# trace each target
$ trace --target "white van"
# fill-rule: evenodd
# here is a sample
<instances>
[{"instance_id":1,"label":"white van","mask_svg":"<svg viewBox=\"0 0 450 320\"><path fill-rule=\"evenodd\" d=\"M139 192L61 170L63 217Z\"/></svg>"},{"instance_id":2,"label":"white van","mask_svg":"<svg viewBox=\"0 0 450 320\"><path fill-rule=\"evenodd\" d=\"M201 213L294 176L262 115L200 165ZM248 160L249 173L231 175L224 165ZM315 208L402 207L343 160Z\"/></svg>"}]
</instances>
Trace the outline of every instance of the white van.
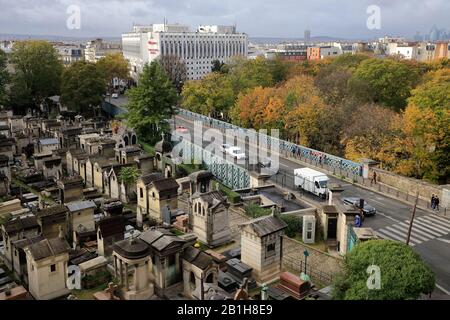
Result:
<instances>
[{"instance_id":1,"label":"white van","mask_svg":"<svg viewBox=\"0 0 450 320\"><path fill-rule=\"evenodd\" d=\"M324 199L326 199L328 192L328 184L329 180L328 176L322 173L312 169L308 168L303 168L299 169L295 169L294 172L295 179L294 183L297 188L300 188Z\"/></svg>"}]
</instances>

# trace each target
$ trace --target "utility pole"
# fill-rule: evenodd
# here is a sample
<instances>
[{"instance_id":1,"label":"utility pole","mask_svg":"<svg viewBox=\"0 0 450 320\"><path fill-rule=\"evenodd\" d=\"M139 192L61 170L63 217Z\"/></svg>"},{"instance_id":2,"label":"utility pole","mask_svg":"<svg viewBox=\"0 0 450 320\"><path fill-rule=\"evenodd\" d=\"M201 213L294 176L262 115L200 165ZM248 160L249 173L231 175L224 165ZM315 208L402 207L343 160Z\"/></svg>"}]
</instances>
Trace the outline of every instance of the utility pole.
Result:
<instances>
[{"instance_id":1,"label":"utility pole","mask_svg":"<svg viewBox=\"0 0 450 320\"><path fill-rule=\"evenodd\" d=\"M406 244L409 246L411 236L413 225L413 223L415 218L416 212L419 196L419 192L417 192L417 194L415 202L413 209L412 215L409 227L407 239Z\"/></svg>"}]
</instances>

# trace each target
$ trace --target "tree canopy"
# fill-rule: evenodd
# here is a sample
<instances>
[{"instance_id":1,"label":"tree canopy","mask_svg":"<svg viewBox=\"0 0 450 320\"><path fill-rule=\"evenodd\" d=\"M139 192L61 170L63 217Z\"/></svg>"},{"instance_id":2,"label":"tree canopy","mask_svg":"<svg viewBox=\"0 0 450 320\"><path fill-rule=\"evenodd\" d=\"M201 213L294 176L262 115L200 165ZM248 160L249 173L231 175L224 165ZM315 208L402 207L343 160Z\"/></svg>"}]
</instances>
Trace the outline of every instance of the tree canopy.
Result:
<instances>
[{"instance_id":1,"label":"tree canopy","mask_svg":"<svg viewBox=\"0 0 450 320\"><path fill-rule=\"evenodd\" d=\"M402 110L406 105L412 89L416 86L420 79L420 74L418 70L400 61L396 61L392 59L385 59L371 58L361 62L355 71L353 77L350 81L352 91L356 94L359 94L361 86L357 85L360 81L368 85L367 89L372 92L372 102L379 103L391 108L396 111ZM367 93L362 94L367 95Z\"/></svg>"},{"instance_id":2,"label":"tree canopy","mask_svg":"<svg viewBox=\"0 0 450 320\"><path fill-rule=\"evenodd\" d=\"M153 61L152 63L145 66L143 72L140 77L138 86L127 91L129 101L127 106L128 110L127 117L128 124L136 130L142 140L150 143L154 143L160 140L162 133L168 130L166 119L170 118L174 113L174 107L177 102L177 93L171 81L159 61Z\"/></svg>"},{"instance_id":3,"label":"tree canopy","mask_svg":"<svg viewBox=\"0 0 450 320\"><path fill-rule=\"evenodd\" d=\"M192 111L213 116L217 115L221 112L227 113L229 109L234 105L235 97L231 82L228 78L218 73L211 73L200 81L191 81L185 84L182 93L182 106Z\"/></svg>"},{"instance_id":4,"label":"tree canopy","mask_svg":"<svg viewBox=\"0 0 450 320\"><path fill-rule=\"evenodd\" d=\"M424 82L412 91L412 96L408 101L408 105L404 113L403 131L405 135L405 140L403 145L406 150L408 157L399 169L400 173L419 178L423 178L433 182L447 183L450 178L450 131L450 69L442 69L426 75Z\"/></svg>"},{"instance_id":5,"label":"tree canopy","mask_svg":"<svg viewBox=\"0 0 450 320\"><path fill-rule=\"evenodd\" d=\"M9 81L10 77L9 73L7 69L7 57L5 52L1 50L0 51L0 105L1 105L6 102L6 86Z\"/></svg>"},{"instance_id":6,"label":"tree canopy","mask_svg":"<svg viewBox=\"0 0 450 320\"><path fill-rule=\"evenodd\" d=\"M429 294L434 291L435 283L435 278L434 274L430 269L422 260L418 254L405 244L399 242L387 240L370 240L372 241L363 242L354 247L352 251L345 256L344 265L344 272L341 276L337 277L333 285L333 298L340 300L398 300L415 299L419 298L421 294ZM371 289L367 285L370 275L367 271L369 266L378 266L380 271L381 281L381 290Z\"/></svg>"},{"instance_id":7,"label":"tree canopy","mask_svg":"<svg viewBox=\"0 0 450 320\"><path fill-rule=\"evenodd\" d=\"M30 107L37 108L46 97L59 94L63 67L59 60L58 53L50 43L46 41L34 40L29 40L25 41L15 42L11 56L11 62L13 63L15 72L12 78L11 101L16 108L23 112L25 108Z\"/></svg>"},{"instance_id":8,"label":"tree canopy","mask_svg":"<svg viewBox=\"0 0 450 320\"><path fill-rule=\"evenodd\" d=\"M104 77L108 84L112 84L114 78L122 79L126 79L129 77L128 70L128 63L125 59L121 53L111 53L100 59L97 63L97 67L101 73Z\"/></svg>"},{"instance_id":9,"label":"tree canopy","mask_svg":"<svg viewBox=\"0 0 450 320\"><path fill-rule=\"evenodd\" d=\"M224 65L215 62L215 72L201 80L189 82L185 85L182 94L182 107L196 112L215 117L223 116L239 126L257 129L280 129L282 138L356 161L367 158L379 161L383 168L408 176L445 184L450 182L448 148L448 113L450 101L448 86L448 77L450 66L447 59L425 63L404 60L400 58L377 58L364 54L346 55L314 61L293 62L260 58L251 61L236 57Z\"/></svg>"},{"instance_id":10,"label":"tree canopy","mask_svg":"<svg viewBox=\"0 0 450 320\"><path fill-rule=\"evenodd\" d=\"M135 184L137 180L139 177L140 173L138 169L134 167L125 167L121 169L119 176L120 181L124 183L126 185L130 185Z\"/></svg>"},{"instance_id":11,"label":"tree canopy","mask_svg":"<svg viewBox=\"0 0 450 320\"><path fill-rule=\"evenodd\" d=\"M106 82L104 77L95 64L84 61L77 61L64 70L62 79L61 90L61 103L66 106L70 110L75 111L80 114L90 116L94 115L94 107L100 106L103 100L103 96L106 90Z\"/></svg>"}]
</instances>

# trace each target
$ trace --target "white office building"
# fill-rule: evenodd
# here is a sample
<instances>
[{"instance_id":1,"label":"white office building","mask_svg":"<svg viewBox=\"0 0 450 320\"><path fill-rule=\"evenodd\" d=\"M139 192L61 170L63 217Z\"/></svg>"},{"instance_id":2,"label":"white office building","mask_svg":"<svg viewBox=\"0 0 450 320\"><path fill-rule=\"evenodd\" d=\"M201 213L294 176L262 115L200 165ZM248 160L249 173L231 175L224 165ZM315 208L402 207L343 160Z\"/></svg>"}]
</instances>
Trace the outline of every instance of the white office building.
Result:
<instances>
[{"instance_id":1,"label":"white office building","mask_svg":"<svg viewBox=\"0 0 450 320\"><path fill-rule=\"evenodd\" d=\"M247 57L248 51L248 36L243 33L237 33L235 27L231 26L199 26L195 32L190 31L189 27L176 24L154 24L149 26L134 26L133 31L122 35L123 56L129 61L131 69L131 76L136 79L143 69L144 65L164 55L175 55L185 62L187 71L187 78L190 80L200 79L211 72L213 60L218 60L222 62L227 62L232 56L242 56Z\"/></svg>"}]
</instances>

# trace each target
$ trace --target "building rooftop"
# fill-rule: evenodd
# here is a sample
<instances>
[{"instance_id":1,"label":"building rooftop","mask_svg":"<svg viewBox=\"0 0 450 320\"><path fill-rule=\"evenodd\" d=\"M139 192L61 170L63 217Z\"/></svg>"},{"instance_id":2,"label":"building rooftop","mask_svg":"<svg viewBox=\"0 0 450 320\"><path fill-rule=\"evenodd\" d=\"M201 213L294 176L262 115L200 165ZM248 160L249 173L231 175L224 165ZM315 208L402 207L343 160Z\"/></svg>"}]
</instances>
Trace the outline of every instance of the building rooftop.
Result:
<instances>
[{"instance_id":1,"label":"building rooftop","mask_svg":"<svg viewBox=\"0 0 450 320\"><path fill-rule=\"evenodd\" d=\"M115 217L111 217L100 220L98 224L98 227L100 231L103 238L108 237L115 235L121 234L123 235L125 231L125 220L123 216L113 216Z\"/></svg>"},{"instance_id":2,"label":"building rooftop","mask_svg":"<svg viewBox=\"0 0 450 320\"><path fill-rule=\"evenodd\" d=\"M5 231L9 234L14 234L22 230L26 230L40 227L35 216L26 216L28 217L14 219L9 221L4 224Z\"/></svg>"},{"instance_id":3,"label":"building rooftop","mask_svg":"<svg viewBox=\"0 0 450 320\"><path fill-rule=\"evenodd\" d=\"M203 270L207 269L213 262L213 258L208 254L192 246L190 246L185 249L182 255L182 258L194 265Z\"/></svg>"},{"instance_id":4,"label":"building rooftop","mask_svg":"<svg viewBox=\"0 0 450 320\"><path fill-rule=\"evenodd\" d=\"M263 237L277 232L287 228L287 224L279 218L272 216L267 216L258 218L246 223L245 223L240 226L250 226L253 230L259 237Z\"/></svg>"},{"instance_id":5,"label":"building rooftop","mask_svg":"<svg viewBox=\"0 0 450 320\"><path fill-rule=\"evenodd\" d=\"M37 243L45 239L42 235L39 235L34 237L22 239L14 241L11 242L11 244L17 248L23 249L28 246L32 244Z\"/></svg>"},{"instance_id":6,"label":"building rooftop","mask_svg":"<svg viewBox=\"0 0 450 320\"><path fill-rule=\"evenodd\" d=\"M157 180L153 182L154 187L159 191L165 191L179 188L179 185L175 179L171 178L167 178L165 179Z\"/></svg>"},{"instance_id":7,"label":"building rooftop","mask_svg":"<svg viewBox=\"0 0 450 320\"><path fill-rule=\"evenodd\" d=\"M148 244L142 240L134 238L135 239L128 239L117 242L113 245L113 250L123 257L130 259L140 259L146 257L150 253Z\"/></svg>"},{"instance_id":8,"label":"building rooftop","mask_svg":"<svg viewBox=\"0 0 450 320\"><path fill-rule=\"evenodd\" d=\"M66 206L62 205L57 205L55 206L49 207L41 210L36 213L36 216L39 218L47 217L49 216L61 214L66 213L68 210Z\"/></svg>"},{"instance_id":9,"label":"building rooftop","mask_svg":"<svg viewBox=\"0 0 450 320\"><path fill-rule=\"evenodd\" d=\"M32 244L27 248L35 261L40 260L53 256L69 252L71 248L70 247L66 240L58 238L54 238L52 239L45 239L37 243Z\"/></svg>"},{"instance_id":10,"label":"building rooftop","mask_svg":"<svg viewBox=\"0 0 450 320\"><path fill-rule=\"evenodd\" d=\"M59 143L58 139L54 138L46 138L44 139L40 139L39 142L41 145L48 145L59 144Z\"/></svg>"},{"instance_id":11,"label":"building rooftop","mask_svg":"<svg viewBox=\"0 0 450 320\"><path fill-rule=\"evenodd\" d=\"M74 202L67 204L67 207L71 213L72 212L79 211L92 208L96 208L96 206L95 202L90 200L85 200L87 201L80 201Z\"/></svg>"},{"instance_id":12,"label":"building rooftop","mask_svg":"<svg viewBox=\"0 0 450 320\"><path fill-rule=\"evenodd\" d=\"M158 228L159 229L151 229L146 231L139 236L139 238L158 251L162 251L170 246L175 243L183 245L186 241L174 235L169 231L164 229Z\"/></svg>"}]
</instances>

